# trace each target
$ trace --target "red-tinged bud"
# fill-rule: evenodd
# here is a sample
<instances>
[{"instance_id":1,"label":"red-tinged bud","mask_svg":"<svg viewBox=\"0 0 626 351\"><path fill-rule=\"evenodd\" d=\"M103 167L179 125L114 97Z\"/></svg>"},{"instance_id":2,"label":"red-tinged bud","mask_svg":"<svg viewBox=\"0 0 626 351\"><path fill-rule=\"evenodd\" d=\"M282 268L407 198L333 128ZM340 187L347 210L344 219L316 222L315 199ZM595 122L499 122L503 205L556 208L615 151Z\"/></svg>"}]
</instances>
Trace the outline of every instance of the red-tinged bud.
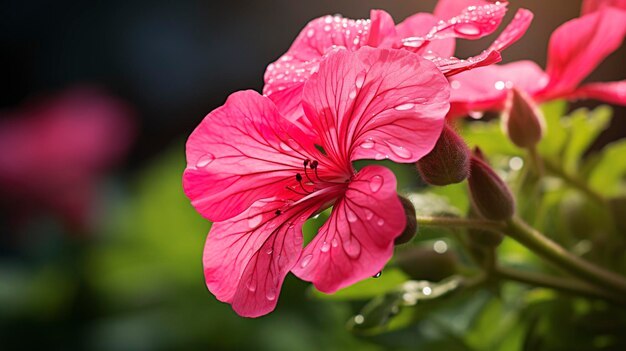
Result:
<instances>
[{"instance_id":1,"label":"red-tinged bud","mask_svg":"<svg viewBox=\"0 0 626 351\"><path fill-rule=\"evenodd\" d=\"M515 203L513 195L505 183L493 170L486 162L473 155L471 159L470 178L469 176L468 181L472 202L479 214L488 219L495 220L504 220L510 218L514 214L515 208Z\"/></svg>"},{"instance_id":2,"label":"red-tinged bud","mask_svg":"<svg viewBox=\"0 0 626 351\"><path fill-rule=\"evenodd\" d=\"M435 282L440 281L456 273L458 260L455 254L449 250L442 252L438 252L431 248L423 247L412 247L405 250L399 251L395 255L395 264L399 267L408 275L413 279L420 280L426 280Z\"/></svg>"},{"instance_id":3,"label":"red-tinged bud","mask_svg":"<svg viewBox=\"0 0 626 351\"><path fill-rule=\"evenodd\" d=\"M531 97L523 91L514 88L509 91L504 111L502 115L502 121L503 129L513 143L521 148L532 148L541 140L545 129L545 120L543 114Z\"/></svg>"},{"instance_id":4,"label":"red-tinged bud","mask_svg":"<svg viewBox=\"0 0 626 351\"><path fill-rule=\"evenodd\" d=\"M432 151L417 162L417 168L423 180L427 183L432 185L443 186L460 182L467 178L469 174L470 160L470 153L468 147L459 135L450 127L446 124L437 142Z\"/></svg>"},{"instance_id":5,"label":"red-tinged bud","mask_svg":"<svg viewBox=\"0 0 626 351\"><path fill-rule=\"evenodd\" d=\"M394 240L394 244L397 245L403 244L409 242L416 234L418 227L416 216L416 211L414 206L410 200L401 196L398 196L403 206L405 212L406 220L406 225L403 233Z\"/></svg>"}]
</instances>

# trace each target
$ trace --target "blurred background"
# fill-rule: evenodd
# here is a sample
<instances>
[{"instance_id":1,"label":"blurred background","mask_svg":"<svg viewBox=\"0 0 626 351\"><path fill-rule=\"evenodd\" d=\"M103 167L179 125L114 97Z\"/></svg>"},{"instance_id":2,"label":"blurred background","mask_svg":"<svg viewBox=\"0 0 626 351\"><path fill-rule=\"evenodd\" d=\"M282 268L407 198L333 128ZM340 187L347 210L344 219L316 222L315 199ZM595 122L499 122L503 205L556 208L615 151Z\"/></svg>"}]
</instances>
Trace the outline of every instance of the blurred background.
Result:
<instances>
[{"instance_id":1,"label":"blurred background","mask_svg":"<svg viewBox=\"0 0 626 351\"><path fill-rule=\"evenodd\" d=\"M276 312L257 320L239 318L228 306L217 301L205 288L201 263L202 249L210 224L193 210L181 188L185 139L207 113L224 102L230 92L250 88L261 91L265 67L286 51L302 27L310 20L322 15L339 13L349 18L368 18L370 8L386 9L397 22L418 11L432 12L435 0L205 1L40 1L4 1L0 6L0 75L0 336L1 349L32 349L42 346L52 349L129 350L207 349L214 350L375 350L419 345L417 340L391 337L362 338L345 331L345 322L354 313L352 304L312 299L308 285L290 276L285 283ZM505 24L521 5L535 12L535 19L525 37L504 52L504 62L530 58L544 67L549 35L558 25L579 15L579 1L512 0ZM588 81L610 81L626 78L626 47L622 47L593 72ZM615 119L593 147L599 147L626 134L626 109L615 108ZM494 39L495 35L479 41L459 41L456 55L461 58L478 53Z\"/></svg>"}]
</instances>

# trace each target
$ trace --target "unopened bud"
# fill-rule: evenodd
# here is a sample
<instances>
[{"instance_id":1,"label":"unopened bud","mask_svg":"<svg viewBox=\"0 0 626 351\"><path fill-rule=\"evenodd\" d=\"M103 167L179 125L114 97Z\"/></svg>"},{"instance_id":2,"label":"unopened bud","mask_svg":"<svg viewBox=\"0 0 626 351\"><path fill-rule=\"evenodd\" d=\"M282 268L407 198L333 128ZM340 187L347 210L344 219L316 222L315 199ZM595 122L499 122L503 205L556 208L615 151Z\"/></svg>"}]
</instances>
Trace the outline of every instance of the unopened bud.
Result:
<instances>
[{"instance_id":1,"label":"unopened bud","mask_svg":"<svg viewBox=\"0 0 626 351\"><path fill-rule=\"evenodd\" d=\"M468 179L469 188L472 202L479 214L488 219L495 220L504 220L510 218L514 214L515 206L514 198L508 187L486 162L474 156L471 159L470 177Z\"/></svg>"},{"instance_id":2,"label":"unopened bud","mask_svg":"<svg viewBox=\"0 0 626 351\"><path fill-rule=\"evenodd\" d=\"M451 128L446 124L437 142L432 151L417 162L417 168L423 180L427 183L432 185L443 186L460 182L467 178L469 174L470 160L470 153L468 147L459 135Z\"/></svg>"},{"instance_id":3,"label":"unopened bud","mask_svg":"<svg viewBox=\"0 0 626 351\"><path fill-rule=\"evenodd\" d=\"M457 269L457 258L455 254L449 250L440 253L431 248L423 247L412 247L408 249L400 251L395 255L395 261L398 266L413 279L420 280L426 280L435 282L440 281L456 273Z\"/></svg>"},{"instance_id":4,"label":"unopened bud","mask_svg":"<svg viewBox=\"0 0 626 351\"><path fill-rule=\"evenodd\" d=\"M396 245L404 244L410 241L415 235L418 227L416 217L416 211L414 206L410 200L401 196L398 196L403 206L406 218L406 225L404 230L401 235L395 238L394 243Z\"/></svg>"},{"instance_id":5,"label":"unopened bud","mask_svg":"<svg viewBox=\"0 0 626 351\"><path fill-rule=\"evenodd\" d=\"M509 91L504 111L502 115L502 121L503 129L513 143L521 148L533 148L542 138L545 127L545 120L541 111L533 100L523 91L514 88Z\"/></svg>"}]
</instances>

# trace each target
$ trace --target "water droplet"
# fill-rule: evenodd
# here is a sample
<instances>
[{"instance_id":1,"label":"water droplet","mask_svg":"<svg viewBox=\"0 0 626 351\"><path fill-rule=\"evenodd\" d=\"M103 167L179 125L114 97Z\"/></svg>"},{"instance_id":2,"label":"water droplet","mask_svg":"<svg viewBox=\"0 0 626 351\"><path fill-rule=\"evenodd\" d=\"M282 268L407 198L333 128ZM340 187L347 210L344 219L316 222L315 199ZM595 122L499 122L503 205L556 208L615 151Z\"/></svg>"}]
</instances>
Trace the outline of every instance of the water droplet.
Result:
<instances>
[{"instance_id":1,"label":"water droplet","mask_svg":"<svg viewBox=\"0 0 626 351\"><path fill-rule=\"evenodd\" d=\"M396 110L400 111L404 111L409 110L415 107L415 104L413 103L404 103L406 104L402 104L395 107Z\"/></svg>"},{"instance_id":2,"label":"water droplet","mask_svg":"<svg viewBox=\"0 0 626 351\"><path fill-rule=\"evenodd\" d=\"M354 46L355 45L358 45L360 41L359 37L355 37L353 41Z\"/></svg>"},{"instance_id":3,"label":"water droplet","mask_svg":"<svg viewBox=\"0 0 626 351\"><path fill-rule=\"evenodd\" d=\"M371 277L375 278L379 278L382 274L382 271L380 271L373 276Z\"/></svg>"},{"instance_id":4,"label":"water droplet","mask_svg":"<svg viewBox=\"0 0 626 351\"><path fill-rule=\"evenodd\" d=\"M365 319L363 315L359 314L354 317L354 323L359 325L363 323L364 323Z\"/></svg>"},{"instance_id":5,"label":"water droplet","mask_svg":"<svg viewBox=\"0 0 626 351\"><path fill-rule=\"evenodd\" d=\"M481 33L480 28L473 24L469 23L462 23L455 26L455 31L460 34L463 35L471 36L475 36Z\"/></svg>"},{"instance_id":6,"label":"water droplet","mask_svg":"<svg viewBox=\"0 0 626 351\"><path fill-rule=\"evenodd\" d=\"M321 248L320 249L321 252L328 252L330 249L330 244L325 241L322 244Z\"/></svg>"},{"instance_id":7,"label":"water droplet","mask_svg":"<svg viewBox=\"0 0 626 351\"><path fill-rule=\"evenodd\" d=\"M393 153L397 156L401 158L407 159L412 157L412 155L411 151L407 150L407 149L401 146L397 146L397 145L391 143L387 143Z\"/></svg>"},{"instance_id":8,"label":"water droplet","mask_svg":"<svg viewBox=\"0 0 626 351\"><path fill-rule=\"evenodd\" d=\"M383 226L385 222L382 218L378 219L377 224L377 225L382 226Z\"/></svg>"},{"instance_id":9,"label":"water droplet","mask_svg":"<svg viewBox=\"0 0 626 351\"><path fill-rule=\"evenodd\" d=\"M366 218L367 220L371 220L372 219L374 214L373 213L371 210L367 209L363 210L365 211Z\"/></svg>"},{"instance_id":10,"label":"water droplet","mask_svg":"<svg viewBox=\"0 0 626 351\"><path fill-rule=\"evenodd\" d=\"M348 209L346 211L346 216L348 221L353 223L357 221L358 219L358 218L355 213Z\"/></svg>"},{"instance_id":11,"label":"water droplet","mask_svg":"<svg viewBox=\"0 0 626 351\"><path fill-rule=\"evenodd\" d=\"M329 32L331 30L331 26L329 25L325 25L323 29L325 30L323 31Z\"/></svg>"},{"instance_id":12,"label":"water droplet","mask_svg":"<svg viewBox=\"0 0 626 351\"><path fill-rule=\"evenodd\" d=\"M249 291L251 292L255 292L256 290L256 283L255 285L252 281L248 281L248 283L246 284Z\"/></svg>"},{"instance_id":13,"label":"water droplet","mask_svg":"<svg viewBox=\"0 0 626 351\"><path fill-rule=\"evenodd\" d=\"M468 112L468 114L471 118L476 119L481 119L483 116L484 115L483 112L477 111L472 111Z\"/></svg>"},{"instance_id":14,"label":"water droplet","mask_svg":"<svg viewBox=\"0 0 626 351\"><path fill-rule=\"evenodd\" d=\"M357 91L356 90L352 90L349 94L349 98L351 99L355 99L357 94Z\"/></svg>"},{"instance_id":15,"label":"water droplet","mask_svg":"<svg viewBox=\"0 0 626 351\"><path fill-rule=\"evenodd\" d=\"M331 242L332 247L338 247L339 243L337 240L338 239L333 238Z\"/></svg>"},{"instance_id":16,"label":"water droplet","mask_svg":"<svg viewBox=\"0 0 626 351\"><path fill-rule=\"evenodd\" d=\"M266 298L271 301L273 301L276 297L276 293L274 289L269 289L266 293Z\"/></svg>"},{"instance_id":17,"label":"water droplet","mask_svg":"<svg viewBox=\"0 0 626 351\"><path fill-rule=\"evenodd\" d=\"M260 214L259 215L252 217L248 219L248 224L250 228L255 228L261 223L263 216L264 215Z\"/></svg>"},{"instance_id":18,"label":"water droplet","mask_svg":"<svg viewBox=\"0 0 626 351\"><path fill-rule=\"evenodd\" d=\"M283 151L288 152L292 151L292 148L290 146L283 142L279 142L281 143L279 145L280 147Z\"/></svg>"},{"instance_id":19,"label":"water droplet","mask_svg":"<svg viewBox=\"0 0 626 351\"><path fill-rule=\"evenodd\" d=\"M350 239L348 242L344 241L344 249L347 255L352 258L357 258L360 254L361 250L361 246L359 242L358 241L354 239Z\"/></svg>"},{"instance_id":20,"label":"water droplet","mask_svg":"<svg viewBox=\"0 0 626 351\"><path fill-rule=\"evenodd\" d=\"M313 256L311 254L304 256L301 262L301 268L306 268L306 267L310 262L311 261Z\"/></svg>"},{"instance_id":21,"label":"water droplet","mask_svg":"<svg viewBox=\"0 0 626 351\"><path fill-rule=\"evenodd\" d=\"M355 82L356 87L360 89L361 87L362 89L365 80L366 74L366 73L362 71L358 74L357 74Z\"/></svg>"},{"instance_id":22,"label":"water droplet","mask_svg":"<svg viewBox=\"0 0 626 351\"><path fill-rule=\"evenodd\" d=\"M269 255L271 255L273 252L273 250L271 249L269 249L265 252Z\"/></svg>"},{"instance_id":23,"label":"water droplet","mask_svg":"<svg viewBox=\"0 0 626 351\"><path fill-rule=\"evenodd\" d=\"M382 160L387 158L387 156L386 155L381 153L377 153L374 158L377 160Z\"/></svg>"},{"instance_id":24,"label":"water droplet","mask_svg":"<svg viewBox=\"0 0 626 351\"><path fill-rule=\"evenodd\" d=\"M369 187L370 185L370 190L375 193L379 191L383 184L384 180L381 176L377 175L374 175L370 180Z\"/></svg>"},{"instance_id":25,"label":"water droplet","mask_svg":"<svg viewBox=\"0 0 626 351\"><path fill-rule=\"evenodd\" d=\"M312 38L315 34L315 30L312 28L308 30L306 34L308 38Z\"/></svg>"},{"instance_id":26,"label":"water droplet","mask_svg":"<svg viewBox=\"0 0 626 351\"><path fill-rule=\"evenodd\" d=\"M454 80L450 82L451 88L457 90L461 88L461 82L458 81L458 80Z\"/></svg>"},{"instance_id":27,"label":"water droplet","mask_svg":"<svg viewBox=\"0 0 626 351\"><path fill-rule=\"evenodd\" d=\"M495 89L499 90L503 90L504 89L506 84L505 83L504 81L496 81L494 85Z\"/></svg>"},{"instance_id":28,"label":"water droplet","mask_svg":"<svg viewBox=\"0 0 626 351\"><path fill-rule=\"evenodd\" d=\"M196 163L196 167L202 168L207 166L212 162L216 159L215 158L213 154L207 153L199 158Z\"/></svg>"},{"instance_id":29,"label":"water droplet","mask_svg":"<svg viewBox=\"0 0 626 351\"><path fill-rule=\"evenodd\" d=\"M368 139L360 144L360 147L366 149L371 149L375 146L375 142L371 139Z\"/></svg>"}]
</instances>

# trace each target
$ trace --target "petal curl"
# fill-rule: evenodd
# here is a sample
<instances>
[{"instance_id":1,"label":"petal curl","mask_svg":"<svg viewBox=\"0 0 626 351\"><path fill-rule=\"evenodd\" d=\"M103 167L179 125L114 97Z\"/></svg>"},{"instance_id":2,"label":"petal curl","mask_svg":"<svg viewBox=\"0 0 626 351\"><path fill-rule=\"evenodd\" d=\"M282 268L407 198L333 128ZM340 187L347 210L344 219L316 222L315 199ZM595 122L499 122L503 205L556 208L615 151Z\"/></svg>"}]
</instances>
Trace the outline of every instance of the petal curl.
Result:
<instances>
[{"instance_id":1,"label":"petal curl","mask_svg":"<svg viewBox=\"0 0 626 351\"><path fill-rule=\"evenodd\" d=\"M276 196L286 191L285 187L297 184L294 175L302 169L302 160L318 154L312 143L300 129L282 117L270 100L253 91L241 91L231 95L223 106L211 112L192 133L187 142L187 167L183 175L183 188L195 208L205 217L213 221L220 221L236 216L257 200Z\"/></svg>"},{"instance_id":2,"label":"petal curl","mask_svg":"<svg viewBox=\"0 0 626 351\"><path fill-rule=\"evenodd\" d=\"M581 81L590 74L597 65L620 46L626 34L626 12L610 7L606 7L598 11L569 21L562 25L553 32L549 43L548 60L546 72L549 76L550 80L544 91L541 95L546 99L554 98L566 95L572 92Z\"/></svg>"},{"instance_id":3,"label":"petal curl","mask_svg":"<svg viewBox=\"0 0 626 351\"><path fill-rule=\"evenodd\" d=\"M626 105L626 80L615 82L592 83L581 86L570 95L566 98L573 99L593 99L619 105Z\"/></svg>"},{"instance_id":4,"label":"petal curl","mask_svg":"<svg viewBox=\"0 0 626 351\"><path fill-rule=\"evenodd\" d=\"M451 116L460 116L465 115L472 111L501 110L506 99L507 90L514 86L530 95L541 88L541 84L546 82L547 78L541 68L531 61L519 61L503 65L493 65L458 74L451 79Z\"/></svg>"},{"instance_id":5,"label":"petal curl","mask_svg":"<svg viewBox=\"0 0 626 351\"><path fill-rule=\"evenodd\" d=\"M439 20L436 16L428 13L417 13L407 18L396 26L396 30L398 38L422 37L427 35L430 30L438 24ZM455 48L455 42L454 38L449 38L445 39L437 40L428 43L424 48L425 53L429 51L435 56L442 57L449 57L453 56Z\"/></svg>"},{"instance_id":6,"label":"petal curl","mask_svg":"<svg viewBox=\"0 0 626 351\"><path fill-rule=\"evenodd\" d=\"M329 156L343 168L358 159L379 159L388 158L397 162L415 162L432 149L443 127L444 116L448 109L449 85L446 79L433 64L417 55L404 50L393 50L364 47L356 52L338 50L332 53L321 63L319 72L307 81L303 93L303 105L306 116L320 135L322 145Z\"/></svg>"},{"instance_id":7,"label":"petal curl","mask_svg":"<svg viewBox=\"0 0 626 351\"><path fill-rule=\"evenodd\" d=\"M284 207L285 202L272 199L256 201L249 209L236 217L226 221L213 224L206 241L203 257L204 273L207 287L220 301L231 303L233 308L239 315L247 317L257 317L271 312L275 307L283 280L298 259L302 250L302 224L315 211L314 207L296 207L278 215L274 212Z\"/></svg>"},{"instance_id":8,"label":"petal curl","mask_svg":"<svg viewBox=\"0 0 626 351\"><path fill-rule=\"evenodd\" d=\"M518 9L513 19L487 50L488 51L493 50L501 52L520 39L526 32L534 16L531 11L524 9Z\"/></svg>"},{"instance_id":9,"label":"petal curl","mask_svg":"<svg viewBox=\"0 0 626 351\"><path fill-rule=\"evenodd\" d=\"M396 179L391 171L381 166L367 166L360 171L349 185L344 197L338 200L333 209L330 217L313 240L304 250L298 262L292 270L295 275L304 280L313 282L317 289L326 293L330 293L380 272L393 253L394 240L404 229L406 222L404 211L396 192Z\"/></svg>"}]
</instances>

